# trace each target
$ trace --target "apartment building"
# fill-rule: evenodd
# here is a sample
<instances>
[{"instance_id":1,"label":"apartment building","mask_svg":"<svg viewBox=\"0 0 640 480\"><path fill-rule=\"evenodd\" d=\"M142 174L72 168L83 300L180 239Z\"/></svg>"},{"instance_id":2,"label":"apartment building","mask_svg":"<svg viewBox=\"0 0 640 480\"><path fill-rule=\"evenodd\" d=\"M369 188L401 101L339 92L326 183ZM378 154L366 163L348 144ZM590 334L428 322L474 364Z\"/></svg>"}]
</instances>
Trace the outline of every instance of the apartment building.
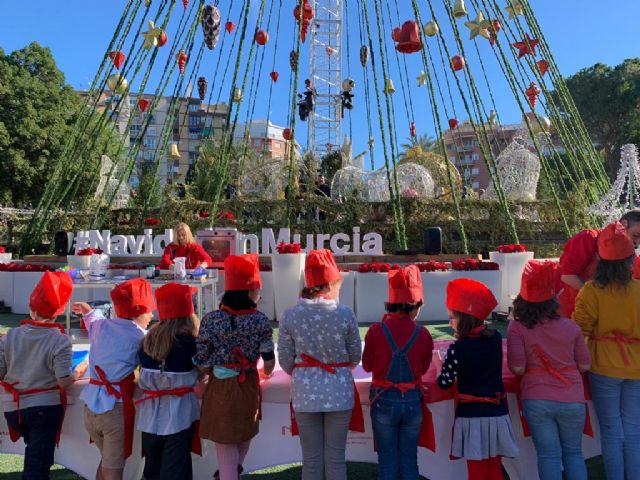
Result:
<instances>
[{"instance_id":1,"label":"apartment building","mask_svg":"<svg viewBox=\"0 0 640 480\"><path fill-rule=\"evenodd\" d=\"M248 141L248 144L258 153L263 155L269 159L289 159L289 143L283 138L283 133L286 128L276 125L269 121L265 120L254 120L246 124L239 124L236 128L234 136L236 142Z\"/></svg>"}]
</instances>

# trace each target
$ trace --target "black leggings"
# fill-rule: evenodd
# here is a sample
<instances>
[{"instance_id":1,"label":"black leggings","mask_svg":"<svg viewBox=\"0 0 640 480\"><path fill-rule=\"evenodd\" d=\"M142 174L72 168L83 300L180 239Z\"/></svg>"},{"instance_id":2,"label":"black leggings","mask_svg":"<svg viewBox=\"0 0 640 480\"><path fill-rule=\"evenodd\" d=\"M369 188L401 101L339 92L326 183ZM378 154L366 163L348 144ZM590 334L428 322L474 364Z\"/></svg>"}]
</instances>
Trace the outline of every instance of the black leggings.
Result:
<instances>
[{"instance_id":1,"label":"black leggings","mask_svg":"<svg viewBox=\"0 0 640 480\"><path fill-rule=\"evenodd\" d=\"M161 435L142 433L142 453L145 458L144 476L145 480L192 480L192 474L191 449L195 423L188 428L172 435Z\"/></svg>"}]
</instances>

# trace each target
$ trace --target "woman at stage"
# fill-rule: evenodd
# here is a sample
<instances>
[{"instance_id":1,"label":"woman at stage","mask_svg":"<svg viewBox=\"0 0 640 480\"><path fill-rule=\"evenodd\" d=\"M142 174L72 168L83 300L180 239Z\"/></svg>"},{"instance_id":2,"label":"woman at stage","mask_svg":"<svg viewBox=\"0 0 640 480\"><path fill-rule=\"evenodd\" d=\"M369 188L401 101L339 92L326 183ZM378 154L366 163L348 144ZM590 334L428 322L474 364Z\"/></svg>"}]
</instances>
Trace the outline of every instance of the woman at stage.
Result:
<instances>
[{"instance_id":1,"label":"woman at stage","mask_svg":"<svg viewBox=\"0 0 640 480\"><path fill-rule=\"evenodd\" d=\"M174 230L174 238L177 242L173 242L166 246L159 266L162 269L172 269L173 267L175 258L186 257L186 269L206 268L212 264L212 260L202 246L195 242L193 235L189 226L185 223L180 223Z\"/></svg>"}]
</instances>

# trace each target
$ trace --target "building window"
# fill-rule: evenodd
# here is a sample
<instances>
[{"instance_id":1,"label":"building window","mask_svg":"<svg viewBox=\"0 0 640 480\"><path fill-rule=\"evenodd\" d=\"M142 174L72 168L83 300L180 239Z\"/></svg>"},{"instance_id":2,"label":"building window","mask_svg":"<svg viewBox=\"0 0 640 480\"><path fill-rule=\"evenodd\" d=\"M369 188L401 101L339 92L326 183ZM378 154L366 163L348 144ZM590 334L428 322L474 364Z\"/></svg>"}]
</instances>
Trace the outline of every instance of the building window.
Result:
<instances>
[{"instance_id":1,"label":"building window","mask_svg":"<svg viewBox=\"0 0 640 480\"><path fill-rule=\"evenodd\" d=\"M472 188L475 189L479 189L480 185L479 182L473 182L472 184Z\"/></svg>"},{"instance_id":2,"label":"building window","mask_svg":"<svg viewBox=\"0 0 640 480\"><path fill-rule=\"evenodd\" d=\"M195 116L189 116L189 126L192 127L198 126L200 122L200 118Z\"/></svg>"},{"instance_id":3,"label":"building window","mask_svg":"<svg viewBox=\"0 0 640 480\"><path fill-rule=\"evenodd\" d=\"M198 104L190 104L189 107L189 111L194 112L198 112L200 109L200 105Z\"/></svg>"},{"instance_id":4,"label":"building window","mask_svg":"<svg viewBox=\"0 0 640 480\"><path fill-rule=\"evenodd\" d=\"M145 148L151 148L155 149L157 147L157 143L156 138L149 138L145 137L143 141L143 144Z\"/></svg>"},{"instance_id":5,"label":"building window","mask_svg":"<svg viewBox=\"0 0 640 480\"><path fill-rule=\"evenodd\" d=\"M272 141L272 148L275 150L280 150L281 146L281 143L279 142L274 141L273 143Z\"/></svg>"},{"instance_id":6,"label":"building window","mask_svg":"<svg viewBox=\"0 0 640 480\"><path fill-rule=\"evenodd\" d=\"M472 158L474 162L479 160L479 155L477 154L473 154Z\"/></svg>"},{"instance_id":7,"label":"building window","mask_svg":"<svg viewBox=\"0 0 640 480\"><path fill-rule=\"evenodd\" d=\"M479 168L472 168L472 175L476 176L479 175Z\"/></svg>"}]
</instances>

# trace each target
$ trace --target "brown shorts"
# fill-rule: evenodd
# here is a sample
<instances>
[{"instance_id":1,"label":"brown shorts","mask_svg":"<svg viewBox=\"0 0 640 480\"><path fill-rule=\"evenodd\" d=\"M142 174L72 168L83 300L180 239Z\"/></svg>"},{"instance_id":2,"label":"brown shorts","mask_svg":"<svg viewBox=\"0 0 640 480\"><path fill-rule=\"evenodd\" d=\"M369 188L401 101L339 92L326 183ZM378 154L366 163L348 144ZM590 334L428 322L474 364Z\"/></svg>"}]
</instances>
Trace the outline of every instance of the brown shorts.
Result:
<instances>
[{"instance_id":1,"label":"brown shorts","mask_svg":"<svg viewBox=\"0 0 640 480\"><path fill-rule=\"evenodd\" d=\"M101 414L97 414L93 412L85 406L84 415L84 419L85 427L91 438L98 448L102 457L102 467L110 469L123 469L125 465L124 450L124 444L125 438L124 429L123 408L122 403L116 403L115 407L110 411Z\"/></svg>"}]
</instances>

